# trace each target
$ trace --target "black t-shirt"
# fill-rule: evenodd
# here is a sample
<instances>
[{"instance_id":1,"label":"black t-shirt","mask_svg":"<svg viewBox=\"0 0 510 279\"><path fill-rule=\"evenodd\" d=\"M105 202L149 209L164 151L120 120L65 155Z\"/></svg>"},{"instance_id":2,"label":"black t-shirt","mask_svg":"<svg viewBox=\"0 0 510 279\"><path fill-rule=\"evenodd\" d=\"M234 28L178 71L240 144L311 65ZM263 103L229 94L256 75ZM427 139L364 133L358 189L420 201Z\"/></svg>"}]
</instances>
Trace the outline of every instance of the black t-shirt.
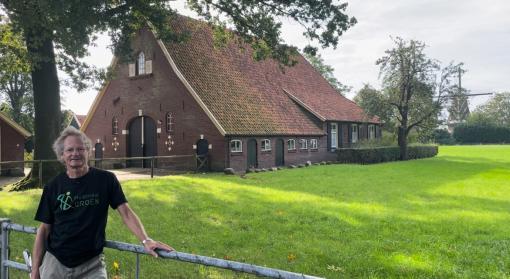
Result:
<instances>
[{"instance_id":1,"label":"black t-shirt","mask_svg":"<svg viewBox=\"0 0 510 279\"><path fill-rule=\"evenodd\" d=\"M60 174L45 186L43 192L36 215L34 220L53 225L47 240L47 250L55 256L61 263L70 268L75 267L100 254L105 244L105 231L109 206L115 209L120 205L127 202L119 182L113 173L95 168L90 168L87 174L79 178L73 179L69 178L65 172Z\"/></svg>"}]
</instances>

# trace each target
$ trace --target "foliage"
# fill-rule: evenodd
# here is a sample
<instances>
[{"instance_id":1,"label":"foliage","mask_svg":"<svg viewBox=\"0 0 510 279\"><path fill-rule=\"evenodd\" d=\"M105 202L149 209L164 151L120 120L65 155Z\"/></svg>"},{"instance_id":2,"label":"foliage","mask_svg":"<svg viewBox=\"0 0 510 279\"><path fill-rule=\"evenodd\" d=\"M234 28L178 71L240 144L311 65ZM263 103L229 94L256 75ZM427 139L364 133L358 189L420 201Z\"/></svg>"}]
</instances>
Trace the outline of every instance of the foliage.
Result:
<instances>
[{"instance_id":1,"label":"foliage","mask_svg":"<svg viewBox=\"0 0 510 279\"><path fill-rule=\"evenodd\" d=\"M455 139L453 138L451 133L446 129L436 129L435 131L434 129L433 139L435 143L444 145L448 145L455 144Z\"/></svg>"},{"instance_id":2,"label":"foliage","mask_svg":"<svg viewBox=\"0 0 510 279\"><path fill-rule=\"evenodd\" d=\"M495 126L499 126L510 127L510 91L505 93L498 93L493 96L487 103L478 107L473 114L468 120L468 123L475 123L491 125Z\"/></svg>"},{"instance_id":3,"label":"foliage","mask_svg":"<svg viewBox=\"0 0 510 279\"><path fill-rule=\"evenodd\" d=\"M463 123L458 125L454 129L453 136L457 142L462 143L510 143L510 127L499 126L490 124L489 125L481 124L483 125L477 124Z\"/></svg>"},{"instance_id":4,"label":"foliage","mask_svg":"<svg viewBox=\"0 0 510 279\"><path fill-rule=\"evenodd\" d=\"M349 92L352 88L352 87L345 85L338 80L334 75L334 68L331 66L326 64L324 60L320 54L312 55L305 53L304 56L309 63L325 78L336 91L342 95Z\"/></svg>"},{"instance_id":5,"label":"foliage","mask_svg":"<svg viewBox=\"0 0 510 279\"><path fill-rule=\"evenodd\" d=\"M0 110L8 115L9 117L29 131L33 133L33 120L34 114L32 86L30 76L31 67L28 60L26 47L22 35L14 30L11 24L4 22L0 21L0 96L3 101Z\"/></svg>"},{"instance_id":6,"label":"foliage","mask_svg":"<svg viewBox=\"0 0 510 279\"><path fill-rule=\"evenodd\" d=\"M468 91L463 88L455 87L450 94L450 100L447 109L449 114L448 118L448 122L453 123L461 123L466 121L470 114L468 98L467 95Z\"/></svg>"},{"instance_id":7,"label":"foliage","mask_svg":"<svg viewBox=\"0 0 510 279\"><path fill-rule=\"evenodd\" d=\"M337 150L337 161L345 163L351 163L368 164L395 161L400 160L400 148L397 146L388 146L384 147L353 148L343 148ZM417 145L415 146L408 146L409 159L416 159L433 157L437 155L438 151L437 146L423 145Z\"/></svg>"},{"instance_id":8,"label":"foliage","mask_svg":"<svg viewBox=\"0 0 510 279\"><path fill-rule=\"evenodd\" d=\"M329 278L505 278L510 272L510 260L508 234L510 230L510 170L510 146L441 146L439 155L431 159L370 165L340 164L249 174L243 177L218 174L175 175L151 180L121 182L131 206L143 222L147 231L152 238L163 241L183 252L222 258ZM256 278L218 269L144 256L140 256L141 278ZM37 224L33 219L42 190L31 190L21 193L0 191L0 217L10 217L14 222L33 226ZM105 249L109 278L114 276L113 261L120 262L122 278L135 278L135 254ZM137 244L138 240L125 228L117 212L110 210L106 238ZM34 236L20 233L11 233L11 259L21 258L23 249L32 247ZM12 270L10 278L26 278L26 273ZM292 253L296 258L289 263L288 258Z\"/></svg>"},{"instance_id":9,"label":"foliage","mask_svg":"<svg viewBox=\"0 0 510 279\"><path fill-rule=\"evenodd\" d=\"M394 108L394 118L398 125L397 129L398 143L401 149L401 160L407 160L407 138L411 130L419 128L419 132L428 131L437 126L437 116L445 100L445 96L451 92L453 88L451 81L453 74L457 72L461 64L456 65L452 63L441 69L439 62L431 59L426 56L424 51L426 46L423 42L412 40L407 41L398 37L394 39L395 47L385 52L385 56L377 60L376 64L380 66L380 74L384 85L383 93L386 97L386 102Z\"/></svg>"},{"instance_id":10,"label":"foliage","mask_svg":"<svg viewBox=\"0 0 510 279\"><path fill-rule=\"evenodd\" d=\"M393 132L395 131L396 123L394 116L395 114L394 109L387 100L387 96L380 91L374 88L369 84L365 84L363 88L359 90L353 100L370 116L377 116L384 124L383 129L387 131Z\"/></svg>"},{"instance_id":11,"label":"foliage","mask_svg":"<svg viewBox=\"0 0 510 279\"><path fill-rule=\"evenodd\" d=\"M85 89L87 81L93 79L95 71L81 60L87 53L87 47L93 43L98 32L108 32L112 41L112 47L117 57L122 61L135 59L130 44L137 31L149 24L164 42L181 41L188 36L188 32L179 33L171 29L168 20L177 14L168 0L62 1L56 0L34 1L0 0L0 9L6 13L16 30L20 30L24 35L31 67L32 82L34 90L35 125L35 159L50 159L55 158L50 146L60 133L60 91L56 65L69 74L77 90ZM280 1L213 1L187 0L188 7L210 22L228 24L218 24L216 28L233 27L241 42L245 42L253 47L255 59L274 58L284 65L294 65L296 60L291 56L297 53L296 48L283 44L281 37L281 20L286 17L296 21L305 27L304 37L316 42L322 47L336 47L342 33L356 23L355 19L345 14L346 3L334 3L330 1L308 0ZM56 169L46 169L41 182L34 176L28 181L30 187L44 183L56 174ZM313 54L317 48L308 45L304 51Z\"/></svg>"}]
</instances>

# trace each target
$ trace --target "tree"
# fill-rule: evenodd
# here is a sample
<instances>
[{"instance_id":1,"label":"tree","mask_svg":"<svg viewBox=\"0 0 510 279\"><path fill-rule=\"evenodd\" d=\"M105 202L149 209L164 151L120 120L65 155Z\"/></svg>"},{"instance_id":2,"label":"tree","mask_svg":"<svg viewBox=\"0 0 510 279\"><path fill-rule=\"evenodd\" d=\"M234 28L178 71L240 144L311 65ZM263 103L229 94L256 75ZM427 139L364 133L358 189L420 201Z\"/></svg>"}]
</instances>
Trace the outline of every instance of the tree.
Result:
<instances>
[{"instance_id":1,"label":"tree","mask_svg":"<svg viewBox=\"0 0 510 279\"><path fill-rule=\"evenodd\" d=\"M377 60L376 64L380 66L380 74L383 84L387 102L395 109L395 117L397 121L397 141L401 151L401 160L407 160L408 135L413 128L422 128L427 129L434 125L438 114L448 95L453 89L450 79L460 66L452 63L441 69L439 62L428 58L424 52L426 45L422 42L414 40L406 41L398 37L394 41L395 47L385 52L385 56Z\"/></svg>"},{"instance_id":2,"label":"tree","mask_svg":"<svg viewBox=\"0 0 510 279\"><path fill-rule=\"evenodd\" d=\"M59 80L57 76L57 64L71 76L79 89L83 89L83 81L88 75L86 65L79 60L87 54L86 47L94 41L96 32L107 31L111 38L115 55L123 60L133 59L133 54L130 48L130 38L149 21L162 41L182 41L187 34L174 32L168 24L168 19L176 14L172 6L172 2L167 0L125 0L107 1L103 0L75 1L44 0L36 1L0 0L3 8L15 27L23 32L31 64L31 73L34 95L35 121L35 160L56 158L51 149L51 144L58 135L60 124L60 107ZM316 42L322 47L336 47L342 33L356 23L355 19L345 14L347 3L335 4L330 1L310 0L283 1L279 0L267 1L221 0L213 1L187 0L188 7L208 21L215 24L218 36L226 33L221 31L228 27L235 30L239 42L249 44L254 50L254 58L259 59L272 58L277 60L283 65L292 65L297 62L293 55L297 53L297 48L282 44L281 33L281 18L285 17L293 19L305 27L304 37ZM21 189L40 184L35 175ZM43 181L55 175L56 170L45 169ZM307 53L315 53L318 47L308 46L303 50Z\"/></svg>"},{"instance_id":3,"label":"tree","mask_svg":"<svg viewBox=\"0 0 510 279\"><path fill-rule=\"evenodd\" d=\"M309 63L325 78L336 91L342 95L343 95L353 89L349 86L345 85L338 80L334 75L334 68L331 66L326 64L324 60L320 54L314 55L309 54L305 53L304 56Z\"/></svg>"},{"instance_id":4,"label":"tree","mask_svg":"<svg viewBox=\"0 0 510 279\"><path fill-rule=\"evenodd\" d=\"M369 84L365 84L363 88L359 90L353 100L358 105L370 116L376 116L384 123L383 128L390 132L394 132L395 123L394 114L394 108L387 102L386 97L382 92L374 88Z\"/></svg>"},{"instance_id":5,"label":"tree","mask_svg":"<svg viewBox=\"0 0 510 279\"><path fill-rule=\"evenodd\" d=\"M449 115L448 118L448 122L452 124L465 122L468 117L470 113L468 99L467 95L468 91L461 86L461 75L466 72L459 67L458 71L458 75L459 81L457 86L453 88L450 98L450 102L448 106L448 111Z\"/></svg>"},{"instance_id":6,"label":"tree","mask_svg":"<svg viewBox=\"0 0 510 279\"><path fill-rule=\"evenodd\" d=\"M21 125L29 131L33 131L33 101L32 86L30 76L30 65L28 61L27 52L23 39L20 33L16 33L13 29L11 24L0 22L0 94L1 98L4 102L1 106L1 110L9 116L16 122Z\"/></svg>"},{"instance_id":7,"label":"tree","mask_svg":"<svg viewBox=\"0 0 510 279\"><path fill-rule=\"evenodd\" d=\"M480 106L475 109L468 119L467 123L497 126L510 127L510 92L505 93L496 93L487 103Z\"/></svg>"}]
</instances>

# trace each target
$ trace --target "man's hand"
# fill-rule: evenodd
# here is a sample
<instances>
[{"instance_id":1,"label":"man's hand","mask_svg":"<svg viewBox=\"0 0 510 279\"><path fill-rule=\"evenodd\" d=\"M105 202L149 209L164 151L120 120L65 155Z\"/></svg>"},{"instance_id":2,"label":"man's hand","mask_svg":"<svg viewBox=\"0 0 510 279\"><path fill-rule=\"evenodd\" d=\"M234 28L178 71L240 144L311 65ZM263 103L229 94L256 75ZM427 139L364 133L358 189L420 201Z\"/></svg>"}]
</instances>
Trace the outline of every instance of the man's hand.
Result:
<instances>
[{"instance_id":1,"label":"man's hand","mask_svg":"<svg viewBox=\"0 0 510 279\"><path fill-rule=\"evenodd\" d=\"M146 251L155 257L158 257L158 254L154 251L157 249L161 249L170 252L175 251L175 249L164 243L150 239L146 239L148 240L144 241L144 247Z\"/></svg>"}]
</instances>

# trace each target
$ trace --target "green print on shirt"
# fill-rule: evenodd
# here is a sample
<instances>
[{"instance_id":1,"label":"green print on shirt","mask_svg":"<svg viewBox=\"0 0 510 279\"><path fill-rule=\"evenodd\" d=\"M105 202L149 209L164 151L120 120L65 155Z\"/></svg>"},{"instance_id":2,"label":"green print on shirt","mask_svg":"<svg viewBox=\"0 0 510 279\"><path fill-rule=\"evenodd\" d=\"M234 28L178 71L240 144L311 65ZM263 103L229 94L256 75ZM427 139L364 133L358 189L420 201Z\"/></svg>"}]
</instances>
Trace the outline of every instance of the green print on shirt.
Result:
<instances>
[{"instance_id":1,"label":"green print on shirt","mask_svg":"<svg viewBox=\"0 0 510 279\"><path fill-rule=\"evenodd\" d=\"M74 207L75 208L93 206L97 205L100 203L99 196L98 194L87 194L79 196L79 195L74 196L74 198L69 195L72 193L68 192L67 193L58 195L57 199L60 203L60 209L63 211L69 210L69 209Z\"/></svg>"},{"instance_id":2,"label":"green print on shirt","mask_svg":"<svg viewBox=\"0 0 510 279\"><path fill-rule=\"evenodd\" d=\"M70 192L65 193L67 194L60 194L57 198L58 201L60 201L60 209L64 211L65 211L71 208L73 200L71 196L70 197Z\"/></svg>"}]
</instances>

